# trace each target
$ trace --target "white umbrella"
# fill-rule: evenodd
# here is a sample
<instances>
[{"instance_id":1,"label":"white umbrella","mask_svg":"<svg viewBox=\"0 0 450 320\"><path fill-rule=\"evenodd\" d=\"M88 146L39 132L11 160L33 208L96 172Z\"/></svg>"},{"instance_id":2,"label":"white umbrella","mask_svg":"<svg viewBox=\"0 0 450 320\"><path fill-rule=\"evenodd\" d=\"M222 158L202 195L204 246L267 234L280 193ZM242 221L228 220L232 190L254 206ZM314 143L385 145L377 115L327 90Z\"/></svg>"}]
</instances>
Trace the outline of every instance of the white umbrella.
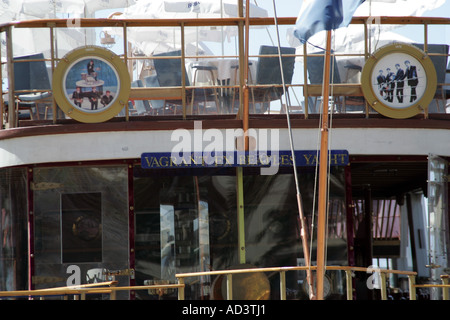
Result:
<instances>
[{"instance_id":1,"label":"white umbrella","mask_svg":"<svg viewBox=\"0 0 450 320\"><path fill-rule=\"evenodd\" d=\"M437 8L441 6L445 3L445 0L426 0L428 1L420 0L367 0L361 4L355 12L353 16L420 16L427 11Z\"/></svg>"},{"instance_id":2,"label":"white umbrella","mask_svg":"<svg viewBox=\"0 0 450 320\"><path fill-rule=\"evenodd\" d=\"M238 0L204 0L200 1L184 0L140 0L134 5L129 7L124 11L124 15L132 14L133 15L145 15L146 18L162 19L177 18L223 18L238 17ZM250 3L250 17L267 17L268 14L266 10ZM245 0L244 2L244 13L245 11Z\"/></svg>"},{"instance_id":3,"label":"white umbrella","mask_svg":"<svg viewBox=\"0 0 450 320\"><path fill-rule=\"evenodd\" d=\"M95 12L100 10L118 8L125 8L135 4L137 0L2 0L0 3L0 21L3 22L13 21L24 20L40 18L50 18L61 17L61 15L69 15L75 17L92 17Z\"/></svg>"},{"instance_id":4,"label":"white umbrella","mask_svg":"<svg viewBox=\"0 0 450 320\"><path fill-rule=\"evenodd\" d=\"M55 18L59 14L65 14L69 13L74 15L81 16L84 14L85 4L84 0L22 0L22 4L21 13L31 16L42 18Z\"/></svg>"},{"instance_id":5,"label":"white umbrella","mask_svg":"<svg viewBox=\"0 0 450 320\"><path fill-rule=\"evenodd\" d=\"M173 19L206 18L223 18L238 17L238 4L237 0L204 0L200 1L184 0L139 0L136 4L129 7L124 10L123 14L114 16L113 18L124 19ZM175 48L179 48L181 44L181 32L179 27L175 28L167 27L164 28L144 27L128 28L128 40L132 43L141 48L147 47L157 47L157 43L162 43L169 44ZM237 35L237 27L193 27L191 28L185 28L185 43L194 43L204 41L223 42L225 40ZM255 5L250 5L250 16L255 17L268 17L268 11ZM115 32L114 29L107 29L110 34ZM146 53L152 53L152 51L145 50Z\"/></svg>"},{"instance_id":6,"label":"white umbrella","mask_svg":"<svg viewBox=\"0 0 450 320\"><path fill-rule=\"evenodd\" d=\"M35 29L23 28L13 28L13 52L14 56L18 56L41 52L47 58L51 57L51 49L50 45L51 39L49 30L40 28ZM70 51L84 43L84 35L74 28L57 29L57 48L58 56L61 57Z\"/></svg>"},{"instance_id":7,"label":"white umbrella","mask_svg":"<svg viewBox=\"0 0 450 320\"><path fill-rule=\"evenodd\" d=\"M89 15L95 12L102 10L109 9L122 8L126 8L135 4L137 0L84 0L85 4L86 14Z\"/></svg>"}]
</instances>

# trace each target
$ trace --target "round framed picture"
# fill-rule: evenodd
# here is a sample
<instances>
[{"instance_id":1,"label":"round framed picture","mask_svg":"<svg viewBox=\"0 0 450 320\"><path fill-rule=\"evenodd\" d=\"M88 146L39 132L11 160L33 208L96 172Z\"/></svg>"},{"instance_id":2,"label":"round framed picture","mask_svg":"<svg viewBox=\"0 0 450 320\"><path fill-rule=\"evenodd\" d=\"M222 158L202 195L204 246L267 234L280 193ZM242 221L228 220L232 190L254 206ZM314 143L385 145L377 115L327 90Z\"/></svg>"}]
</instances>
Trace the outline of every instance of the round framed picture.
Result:
<instances>
[{"instance_id":1,"label":"round framed picture","mask_svg":"<svg viewBox=\"0 0 450 320\"><path fill-rule=\"evenodd\" d=\"M401 43L395 43L383 47L376 51L366 62L362 71L361 80L363 93L367 101L377 112L391 118L409 118L427 110L429 104L435 95L437 83L436 75L436 71L432 61L422 50L412 45Z\"/></svg>"},{"instance_id":2,"label":"round framed picture","mask_svg":"<svg viewBox=\"0 0 450 320\"><path fill-rule=\"evenodd\" d=\"M130 89L130 77L125 64L118 56L109 50L95 46L86 46L69 52L58 64L54 72L53 81L53 88L55 99L59 107L70 117L81 122L91 123L107 121L118 114L126 105L129 97Z\"/></svg>"}]
</instances>

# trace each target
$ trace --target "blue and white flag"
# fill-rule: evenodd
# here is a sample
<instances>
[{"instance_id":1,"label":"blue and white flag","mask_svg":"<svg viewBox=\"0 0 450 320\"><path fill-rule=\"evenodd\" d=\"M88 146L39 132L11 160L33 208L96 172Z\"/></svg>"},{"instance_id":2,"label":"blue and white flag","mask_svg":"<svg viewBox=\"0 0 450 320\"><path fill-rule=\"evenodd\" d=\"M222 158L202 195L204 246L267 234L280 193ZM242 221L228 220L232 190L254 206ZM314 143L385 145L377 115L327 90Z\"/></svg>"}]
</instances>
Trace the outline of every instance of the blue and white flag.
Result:
<instances>
[{"instance_id":1,"label":"blue and white flag","mask_svg":"<svg viewBox=\"0 0 450 320\"><path fill-rule=\"evenodd\" d=\"M332 30L343 27L347 27L351 22L353 15L356 10L365 0L304 0L296 22L296 26L294 30L294 35L304 44L311 36L320 31L325 30Z\"/></svg>"}]
</instances>

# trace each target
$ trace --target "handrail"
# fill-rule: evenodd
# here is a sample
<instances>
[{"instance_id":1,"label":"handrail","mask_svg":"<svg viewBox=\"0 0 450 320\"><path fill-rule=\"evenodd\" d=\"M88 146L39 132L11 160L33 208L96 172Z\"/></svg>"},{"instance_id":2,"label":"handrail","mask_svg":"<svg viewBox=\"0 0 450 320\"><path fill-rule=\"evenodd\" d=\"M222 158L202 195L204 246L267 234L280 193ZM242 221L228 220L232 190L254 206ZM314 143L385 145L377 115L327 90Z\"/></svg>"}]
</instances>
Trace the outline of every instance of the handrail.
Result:
<instances>
[{"instance_id":1,"label":"handrail","mask_svg":"<svg viewBox=\"0 0 450 320\"><path fill-rule=\"evenodd\" d=\"M184 279L190 277L194 277L210 275L227 275L227 300L232 300L232 275L235 274L251 273L274 272L280 272L280 300L286 300L286 292L285 273L286 271L313 270L317 270L316 266L307 267L305 266L292 266L290 267L278 267L258 268L223 270L186 273L176 274L175 276L180 284L184 284ZM351 266L326 266L326 270L341 271L345 271L346 275L347 296L347 300L353 300L352 275L353 272L364 272L369 273L378 272L381 279L381 296L382 300L387 300L386 274L398 274L407 275L409 279L410 294L414 296L410 299L415 301L415 278L418 272L410 271L394 270L375 268L370 268ZM181 293L184 300L184 292Z\"/></svg>"},{"instance_id":2,"label":"handrail","mask_svg":"<svg viewBox=\"0 0 450 320\"><path fill-rule=\"evenodd\" d=\"M32 290L1 291L0 292L0 297L23 297L30 296L28 297L37 296L62 296L77 295L81 295L82 299L84 298L86 293L111 293L112 287L117 285L118 281L107 281L109 282L104 282L89 284L60 287L42 289Z\"/></svg>"},{"instance_id":3,"label":"handrail","mask_svg":"<svg viewBox=\"0 0 450 320\"><path fill-rule=\"evenodd\" d=\"M227 275L227 300L232 300L232 274L256 273L269 272L280 272L280 300L286 300L286 292L285 271L296 271L317 270L316 265L309 268L305 266L294 266L290 267L276 267L256 268L224 270L184 273L174 275L178 280L178 284L145 285L141 286L117 286L117 281L113 281L82 285L32 290L8 291L0 291L0 297L41 297L42 300L44 296L62 296L66 299L71 295L75 296L80 296L81 300L85 300L87 294L110 294L110 300L116 300L116 291L156 290L160 296L163 289L178 289L178 300L185 300L184 292L185 286L184 279L190 277L196 277L208 275ZM353 272L364 272L368 273L379 272L381 280L381 300L387 300L386 274L396 274L407 275L409 280L409 286L410 300L416 300L416 288L442 288L443 292L443 300L449 300L450 285L448 276L441 276L442 284L415 284L415 278L418 272L410 271L395 270L350 266L326 266L326 270L333 271L344 271L346 274L347 296L347 300L353 300L353 290L352 286Z\"/></svg>"},{"instance_id":4,"label":"handrail","mask_svg":"<svg viewBox=\"0 0 450 320\"><path fill-rule=\"evenodd\" d=\"M156 26L154 27L179 26L182 24L187 27L204 26L220 26L237 25L245 20L245 18L233 17L235 18L223 18L219 19L211 18L193 18L171 19L118 19L96 18L79 18L80 27L98 27L107 26L121 28L124 24L128 27L147 27ZM35 28L50 27L59 28L57 27L67 28L67 23L74 19L39 19L35 20L16 21L0 24L0 32L9 26L13 26L17 28ZM438 24L450 24L450 18L444 17L413 17L407 16L389 17L380 17L379 23L384 24L425 24L429 25ZM252 17L248 20L250 25L274 25L274 17ZM277 17L277 23L281 25L293 25L296 21L297 17ZM354 16L351 22L353 24L364 24L373 17L365 16Z\"/></svg>"},{"instance_id":5,"label":"handrail","mask_svg":"<svg viewBox=\"0 0 450 320\"><path fill-rule=\"evenodd\" d=\"M163 289L184 289L185 285L183 284L167 284L155 285L133 286L117 286L118 281L110 281L108 282L102 282L98 283L75 286L61 287L31 290L7 291L0 291L0 297L33 297L40 296L41 300L45 296L63 296L66 300L71 294L75 297L79 295L81 296L81 300L85 300L86 294L110 294L110 300L116 300L116 291L143 290L157 290L160 295Z\"/></svg>"},{"instance_id":6,"label":"handrail","mask_svg":"<svg viewBox=\"0 0 450 320\"><path fill-rule=\"evenodd\" d=\"M240 17L224 18L218 19L210 18L156 19L76 18L80 28L102 27L126 28L153 27L179 27L183 33L185 28L203 26L233 26L241 29L243 24L247 23L247 19ZM191 87L181 86L176 88L132 88L130 94L130 100L166 100L182 98L186 94L185 90ZM37 19L35 20L16 21L0 24L0 32L9 32L14 28L48 28L52 30L59 28L66 28L74 19ZM398 25L422 25L426 26L437 25L450 25L450 18L442 17L412 17L402 16L400 17L379 17L376 23ZM342 83L333 85L333 96L356 96L363 97L361 83ZM321 85L314 85L308 84L305 76L304 83L296 83L288 86L303 88L305 97L317 97L321 95ZM248 24L252 26L269 26L274 25L274 17L248 18ZM128 49L124 47L124 53L120 55L127 62L132 60L149 59L158 59L158 57L151 57L133 56L128 54ZM351 24L365 25L371 21L373 17L364 16L352 17ZM294 25L297 17L279 17L276 23L280 25ZM0 131L8 122L9 128L18 126L12 117L9 121L3 120L0 126ZM341 54L336 52L334 56L365 56L366 53L349 53ZM237 85L228 84L213 87L217 89L236 89ZM1 96L0 99L0 112L1 116L11 111L2 109L5 107ZM54 56L52 48L52 58L45 61L51 61L53 67L60 58ZM306 118L308 118L308 99L305 99L304 112ZM425 27L425 43L428 44L428 31ZM15 62L6 60L11 70ZM183 108L183 119L186 119L187 108ZM366 105L364 113L369 117L369 110ZM184 59L192 57L183 52ZM219 57L220 56L203 56L201 58ZM447 83L438 83L439 88ZM14 96L10 95L9 99L14 101ZM56 115L52 122L57 123ZM442 106L437 105L439 113ZM56 105L54 99L53 104L56 112ZM15 93L19 93L19 90L11 90ZM129 121L128 112L125 121ZM441 54L430 53L430 56ZM301 58L302 54L295 55ZM251 84L250 88L256 87ZM259 55L252 55L253 58ZM262 84L257 87L264 87ZM10 109L14 110L11 104ZM8 43L8 47L13 45Z\"/></svg>"}]
</instances>

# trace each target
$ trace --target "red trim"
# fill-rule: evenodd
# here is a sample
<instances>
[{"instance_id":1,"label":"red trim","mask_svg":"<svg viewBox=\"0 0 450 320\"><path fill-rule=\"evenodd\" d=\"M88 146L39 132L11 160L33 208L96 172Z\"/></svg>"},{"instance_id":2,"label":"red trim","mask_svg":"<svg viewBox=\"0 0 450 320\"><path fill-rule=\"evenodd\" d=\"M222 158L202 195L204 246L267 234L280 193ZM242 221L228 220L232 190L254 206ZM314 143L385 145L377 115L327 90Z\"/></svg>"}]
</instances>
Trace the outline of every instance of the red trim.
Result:
<instances>
[{"instance_id":1,"label":"red trim","mask_svg":"<svg viewBox=\"0 0 450 320\"><path fill-rule=\"evenodd\" d=\"M211 128L224 129L243 128L242 120L237 119L235 115L206 116L192 116L184 120L173 117L131 117L129 122L119 118L103 123L80 123L70 119L60 120L55 125L50 121L34 121L22 122L19 128L0 130L0 140L21 137L57 134L66 134L96 132L174 130L179 128L194 129L194 121L202 121L202 128L207 129ZM333 128L369 128L373 129L380 128L445 129L450 129L450 114L442 114L430 115L428 119L421 117L415 117L408 119L391 119L375 114L368 118L363 115L333 114ZM249 128L287 128L286 115L249 115ZM318 128L320 120L319 115L313 114L306 119L301 115L291 115L291 128Z\"/></svg>"},{"instance_id":2,"label":"red trim","mask_svg":"<svg viewBox=\"0 0 450 320\"><path fill-rule=\"evenodd\" d=\"M33 191L31 187L33 182L33 169L29 167L27 169L27 181L28 205L27 203L28 209L28 290L34 290L34 285L32 282L33 277L35 273L35 263L34 256L35 252L34 243L34 202Z\"/></svg>"},{"instance_id":3,"label":"red trim","mask_svg":"<svg viewBox=\"0 0 450 320\"><path fill-rule=\"evenodd\" d=\"M354 217L353 213L354 209L352 199L352 186L351 173L351 169L350 165L345 167L344 172L345 179L346 197L345 196L346 210L347 246L348 264L350 266L355 266L356 264L355 260L354 239L355 235L354 234ZM352 285L355 289L355 279L352 279Z\"/></svg>"},{"instance_id":4,"label":"red trim","mask_svg":"<svg viewBox=\"0 0 450 320\"><path fill-rule=\"evenodd\" d=\"M350 155L349 157L350 163L365 162L428 162L428 155Z\"/></svg>"},{"instance_id":5,"label":"red trim","mask_svg":"<svg viewBox=\"0 0 450 320\"><path fill-rule=\"evenodd\" d=\"M344 170L345 180L346 195L345 199L346 205L346 217L347 239L348 261L348 266L355 266L354 245L354 226L353 215L352 192L351 170L351 166L346 166Z\"/></svg>"}]
</instances>

